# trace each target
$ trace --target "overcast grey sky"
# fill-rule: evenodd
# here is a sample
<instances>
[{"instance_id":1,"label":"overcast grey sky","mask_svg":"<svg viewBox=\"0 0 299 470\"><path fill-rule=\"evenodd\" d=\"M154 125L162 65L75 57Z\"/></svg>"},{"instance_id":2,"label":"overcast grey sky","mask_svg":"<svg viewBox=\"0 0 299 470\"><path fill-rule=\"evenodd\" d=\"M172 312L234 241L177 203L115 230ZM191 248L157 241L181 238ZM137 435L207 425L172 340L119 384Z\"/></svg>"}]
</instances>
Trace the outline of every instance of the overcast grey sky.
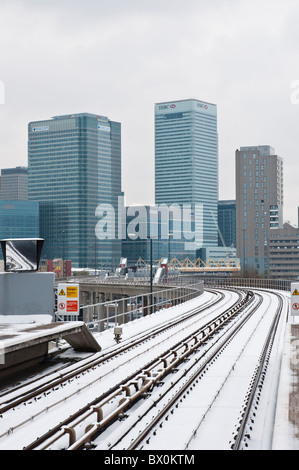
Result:
<instances>
[{"instance_id":1,"label":"overcast grey sky","mask_svg":"<svg viewBox=\"0 0 299 470\"><path fill-rule=\"evenodd\" d=\"M235 150L241 146L265 144L273 146L278 154L284 159L285 219L297 224L299 168L299 90L299 11L298 0L150 0L50 0L0 0L0 81L5 85L5 103L0 105L0 169L27 164L27 126L30 121L50 118L55 115L83 112L100 114L122 123L122 163L123 185L127 204L154 204L154 106L156 102L193 98L217 104L219 141L219 195L221 199L235 198Z\"/></svg>"}]
</instances>

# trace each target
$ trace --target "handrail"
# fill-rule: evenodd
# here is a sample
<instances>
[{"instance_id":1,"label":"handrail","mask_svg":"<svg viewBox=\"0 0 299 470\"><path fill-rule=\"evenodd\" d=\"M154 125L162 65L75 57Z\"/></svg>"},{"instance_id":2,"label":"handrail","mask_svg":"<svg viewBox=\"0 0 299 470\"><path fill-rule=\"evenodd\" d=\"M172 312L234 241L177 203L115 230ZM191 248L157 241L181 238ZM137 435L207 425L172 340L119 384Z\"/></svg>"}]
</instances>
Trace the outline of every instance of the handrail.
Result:
<instances>
[{"instance_id":1,"label":"handrail","mask_svg":"<svg viewBox=\"0 0 299 470\"><path fill-rule=\"evenodd\" d=\"M150 303L151 293L141 294L137 294L133 296L120 298L99 303L82 306L79 318L72 316L62 315L56 312L56 321L67 321L79 319L84 321L90 328L99 331L103 331L108 328L128 322L140 317L145 316L156 311L180 304L202 294L204 289L203 281L192 284L179 284L172 283L172 287L158 291L152 293L153 304Z\"/></svg>"}]
</instances>

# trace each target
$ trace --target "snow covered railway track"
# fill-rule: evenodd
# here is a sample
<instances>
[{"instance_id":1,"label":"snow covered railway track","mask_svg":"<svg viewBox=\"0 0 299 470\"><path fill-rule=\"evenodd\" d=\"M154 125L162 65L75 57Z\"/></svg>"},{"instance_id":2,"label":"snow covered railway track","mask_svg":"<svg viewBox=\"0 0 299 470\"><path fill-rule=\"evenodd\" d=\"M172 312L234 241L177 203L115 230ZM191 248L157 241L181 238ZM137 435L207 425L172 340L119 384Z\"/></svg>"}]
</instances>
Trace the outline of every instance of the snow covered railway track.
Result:
<instances>
[{"instance_id":1,"label":"snow covered railway track","mask_svg":"<svg viewBox=\"0 0 299 470\"><path fill-rule=\"evenodd\" d=\"M24 440L24 430L33 428L32 441L38 436L36 429L44 435L44 428L54 430L59 426L57 416L53 411L60 406L61 416L69 416L73 418L83 412L85 408L97 401L94 397L100 396L104 398L106 394L116 390L118 386L131 378L126 369L126 364L136 361L137 369L139 356L143 356L147 351L148 357L152 357L153 349L159 343L164 346L165 341L176 335L178 331L188 330L196 322L210 316L227 303L231 305L235 302L237 297L236 293L229 292L226 297L217 291L213 291L214 297L197 305L189 310L170 321L160 322L160 326L149 328L147 332L133 337L105 353L95 355L71 366L63 373L55 374L45 382L37 380L37 385L23 388L1 397L0 414L0 448L25 448L30 446L22 444L22 441L28 443L28 432ZM78 411L78 399L74 400L83 391L84 395L80 411ZM66 417L59 422L66 425L70 418ZM96 389L103 390L109 391L100 394ZM116 386L115 374L119 380ZM150 344L137 349L143 344ZM114 372L114 377L107 381ZM17 437L20 430L21 439ZM72 406L67 404L76 401ZM66 411L69 405L71 411ZM121 374L121 367L123 367L123 374ZM34 426L35 420L39 423ZM9 443L5 441L13 441Z\"/></svg>"},{"instance_id":2,"label":"snow covered railway track","mask_svg":"<svg viewBox=\"0 0 299 470\"><path fill-rule=\"evenodd\" d=\"M56 432L46 436L35 443L34 447L30 446L30 449L66 449L73 450L93 446L92 441L107 428L118 424L118 420L139 401L140 397L143 397L153 390L173 371L211 338L215 335L242 310L253 300L253 293L248 293L237 304L223 312L178 343L174 345L162 355L155 359L138 371L135 375L105 396L94 402L66 424L60 425ZM208 352L204 350L203 355Z\"/></svg>"},{"instance_id":3,"label":"snow covered railway track","mask_svg":"<svg viewBox=\"0 0 299 470\"><path fill-rule=\"evenodd\" d=\"M231 448L234 450L240 450L248 447L248 445L254 425L256 414L262 391L273 346L275 340L283 310L283 297L277 293L278 305L267 335L255 370L250 383L240 417L239 425L233 438Z\"/></svg>"},{"instance_id":4,"label":"snow covered railway track","mask_svg":"<svg viewBox=\"0 0 299 470\"><path fill-rule=\"evenodd\" d=\"M98 449L111 449L148 450L155 449L182 450L233 449L250 448L254 449L271 448L271 434L273 430L273 419L275 412L275 392L277 388L277 371L279 359L279 331L283 331L287 307L281 295L277 293L256 292L257 303L244 315L239 324L235 324L226 340L221 341L213 350L208 358L201 362L194 357L193 362L199 366L194 370L185 368L181 383L177 380L177 392L166 383L155 395L151 394L152 406L149 411L142 414L145 404L130 415L131 425L127 424L126 433L122 433L120 427L110 434L95 441ZM134 414L141 415L140 419L134 421ZM273 359L270 367L270 353L272 349ZM267 366L270 370L266 376Z\"/></svg>"},{"instance_id":5,"label":"snow covered railway track","mask_svg":"<svg viewBox=\"0 0 299 470\"><path fill-rule=\"evenodd\" d=\"M23 386L15 387L12 392L3 393L0 397L0 415L10 410L27 401L35 400L41 394L48 394L56 388L54 387L60 386L64 383L71 381L93 368L101 366L107 362L145 342L158 335L192 318L200 313L205 311L208 307L215 306L224 299L224 294L209 288L209 292L215 294L215 298L196 308L192 308L179 318L175 318L173 321L160 325L132 338L113 348L108 351L94 354L86 359L64 368L64 370L60 370L56 373L51 373L41 380L38 378Z\"/></svg>"}]
</instances>

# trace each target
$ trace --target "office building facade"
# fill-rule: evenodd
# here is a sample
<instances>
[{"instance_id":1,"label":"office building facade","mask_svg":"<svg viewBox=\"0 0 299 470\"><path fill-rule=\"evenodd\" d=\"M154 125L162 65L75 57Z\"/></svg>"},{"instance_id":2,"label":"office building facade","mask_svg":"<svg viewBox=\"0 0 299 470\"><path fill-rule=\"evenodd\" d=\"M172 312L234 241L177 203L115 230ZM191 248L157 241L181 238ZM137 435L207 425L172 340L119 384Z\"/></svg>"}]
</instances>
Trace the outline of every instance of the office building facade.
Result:
<instances>
[{"instance_id":1,"label":"office building facade","mask_svg":"<svg viewBox=\"0 0 299 470\"><path fill-rule=\"evenodd\" d=\"M98 220L96 212L99 205L107 205L115 208L117 221L118 198L121 194L121 123L111 121L106 117L85 113L71 115L57 116L52 119L28 123L28 167L29 181L28 186L29 200L40 201L40 236L45 239L43 257L47 259L61 258L71 260L73 267L112 268L119 263L121 252L121 241L109 236L105 239L98 239L95 231Z\"/></svg>"},{"instance_id":2,"label":"office building facade","mask_svg":"<svg viewBox=\"0 0 299 470\"><path fill-rule=\"evenodd\" d=\"M23 238L39 238L39 203L34 201L14 201L5 200L0 202L0 239ZM1 252L1 258L2 256L2 250Z\"/></svg>"},{"instance_id":3,"label":"office building facade","mask_svg":"<svg viewBox=\"0 0 299 470\"><path fill-rule=\"evenodd\" d=\"M271 230L282 228L283 224L283 159L276 154L274 149L268 145L258 146L242 147L235 152L236 164L236 209L237 231L237 255L241 260L242 271L256 272L260 275L269 275L269 254L268 239L271 235Z\"/></svg>"},{"instance_id":4,"label":"office building facade","mask_svg":"<svg viewBox=\"0 0 299 470\"><path fill-rule=\"evenodd\" d=\"M217 123L217 105L193 99L155 104L155 202L157 206L163 203L168 205L177 204L184 206L190 205L193 222L193 228L196 233L194 256L196 258L196 250L205 246L218 246L217 216L218 192L218 146Z\"/></svg>"},{"instance_id":5,"label":"office building facade","mask_svg":"<svg viewBox=\"0 0 299 470\"><path fill-rule=\"evenodd\" d=\"M218 202L218 225L219 229L218 238L218 243L220 247L232 247L236 248L236 200L222 200Z\"/></svg>"},{"instance_id":6,"label":"office building facade","mask_svg":"<svg viewBox=\"0 0 299 470\"><path fill-rule=\"evenodd\" d=\"M282 279L288 279L299 280L299 229L288 223L284 223L282 228L271 231L268 243L269 245L269 273L271 278Z\"/></svg>"},{"instance_id":7,"label":"office building facade","mask_svg":"<svg viewBox=\"0 0 299 470\"><path fill-rule=\"evenodd\" d=\"M24 200L28 200L28 167L17 167L15 168L9 168L1 170L0 184L0 200L9 200L13 201Z\"/></svg>"}]
</instances>

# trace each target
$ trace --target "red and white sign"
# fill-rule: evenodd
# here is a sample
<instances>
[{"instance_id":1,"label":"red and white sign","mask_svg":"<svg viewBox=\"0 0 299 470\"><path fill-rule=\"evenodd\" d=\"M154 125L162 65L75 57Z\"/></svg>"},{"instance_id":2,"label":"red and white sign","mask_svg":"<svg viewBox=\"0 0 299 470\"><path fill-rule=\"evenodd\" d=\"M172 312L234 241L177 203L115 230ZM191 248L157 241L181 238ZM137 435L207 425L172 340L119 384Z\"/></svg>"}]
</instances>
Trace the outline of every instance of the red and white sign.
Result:
<instances>
[{"instance_id":1,"label":"red and white sign","mask_svg":"<svg viewBox=\"0 0 299 470\"><path fill-rule=\"evenodd\" d=\"M297 282L295 283L291 283L291 293L290 291L291 298L290 296L291 302L291 315L294 316L299 316L299 283Z\"/></svg>"},{"instance_id":2,"label":"red and white sign","mask_svg":"<svg viewBox=\"0 0 299 470\"><path fill-rule=\"evenodd\" d=\"M67 301L67 312L70 313L77 313L78 311L78 302L77 300L73 300L71 301Z\"/></svg>"},{"instance_id":3,"label":"red and white sign","mask_svg":"<svg viewBox=\"0 0 299 470\"><path fill-rule=\"evenodd\" d=\"M58 284L58 313L66 315L79 315L79 284L68 284Z\"/></svg>"}]
</instances>

